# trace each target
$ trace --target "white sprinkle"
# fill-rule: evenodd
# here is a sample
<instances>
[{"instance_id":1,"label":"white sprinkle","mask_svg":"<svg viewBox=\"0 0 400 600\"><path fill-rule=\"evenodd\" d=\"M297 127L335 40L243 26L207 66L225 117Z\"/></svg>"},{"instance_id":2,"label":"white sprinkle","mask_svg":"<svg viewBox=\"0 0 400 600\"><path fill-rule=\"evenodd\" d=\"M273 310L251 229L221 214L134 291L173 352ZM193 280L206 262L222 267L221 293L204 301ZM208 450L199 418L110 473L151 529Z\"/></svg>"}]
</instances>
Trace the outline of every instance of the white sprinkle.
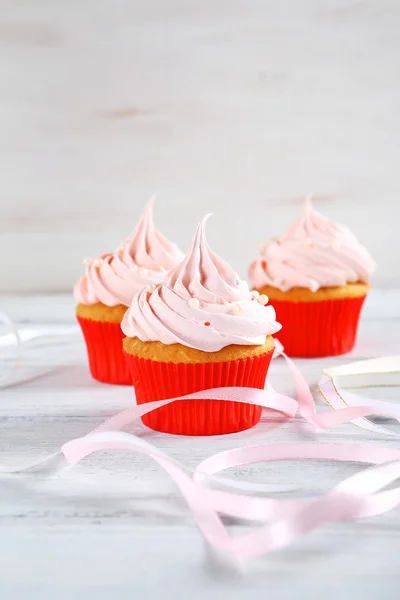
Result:
<instances>
[{"instance_id":1,"label":"white sprinkle","mask_svg":"<svg viewBox=\"0 0 400 600\"><path fill-rule=\"evenodd\" d=\"M232 310L232 315L237 316L239 316L243 314L243 310L241 306L237 305L235 305Z\"/></svg>"},{"instance_id":2,"label":"white sprinkle","mask_svg":"<svg viewBox=\"0 0 400 600\"><path fill-rule=\"evenodd\" d=\"M99 268L102 264L104 262L102 258L98 257L94 259L92 264L94 265L92 266Z\"/></svg>"},{"instance_id":3,"label":"white sprinkle","mask_svg":"<svg viewBox=\"0 0 400 600\"><path fill-rule=\"evenodd\" d=\"M140 275L147 276L148 274L148 270L145 268L139 268L138 272L139 272Z\"/></svg>"},{"instance_id":4,"label":"white sprinkle","mask_svg":"<svg viewBox=\"0 0 400 600\"><path fill-rule=\"evenodd\" d=\"M156 285L154 284L150 284L146 286L147 291L151 293L156 290Z\"/></svg>"},{"instance_id":5,"label":"white sprinkle","mask_svg":"<svg viewBox=\"0 0 400 600\"><path fill-rule=\"evenodd\" d=\"M313 246L313 242L312 242L311 238L307 237L304 241L304 245L309 247Z\"/></svg>"},{"instance_id":6,"label":"white sprinkle","mask_svg":"<svg viewBox=\"0 0 400 600\"><path fill-rule=\"evenodd\" d=\"M252 293L252 298L256 300L257 299L259 298L260 294L257 290L253 290Z\"/></svg>"},{"instance_id":7,"label":"white sprinkle","mask_svg":"<svg viewBox=\"0 0 400 600\"><path fill-rule=\"evenodd\" d=\"M257 300L258 300L259 304L263 305L264 307L268 302L268 296L264 294L263 294L259 296Z\"/></svg>"},{"instance_id":8,"label":"white sprinkle","mask_svg":"<svg viewBox=\"0 0 400 600\"><path fill-rule=\"evenodd\" d=\"M86 265L90 264L90 263L92 260L93 259L89 257L85 257L83 260L83 263Z\"/></svg>"},{"instance_id":9,"label":"white sprinkle","mask_svg":"<svg viewBox=\"0 0 400 600\"><path fill-rule=\"evenodd\" d=\"M198 299L196 298L190 298L187 303L190 308L197 309L200 307L200 303Z\"/></svg>"}]
</instances>

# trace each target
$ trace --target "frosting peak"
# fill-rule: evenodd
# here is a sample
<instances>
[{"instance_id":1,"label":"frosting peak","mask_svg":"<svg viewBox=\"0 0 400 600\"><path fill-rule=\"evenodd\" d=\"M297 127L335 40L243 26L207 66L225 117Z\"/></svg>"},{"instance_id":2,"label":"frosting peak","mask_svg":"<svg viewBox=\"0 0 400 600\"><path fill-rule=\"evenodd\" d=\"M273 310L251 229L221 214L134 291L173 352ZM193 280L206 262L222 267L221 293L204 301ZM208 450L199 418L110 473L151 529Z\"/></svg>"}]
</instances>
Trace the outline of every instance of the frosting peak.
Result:
<instances>
[{"instance_id":1,"label":"frosting peak","mask_svg":"<svg viewBox=\"0 0 400 600\"><path fill-rule=\"evenodd\" d=\"M118 248L122 254L122 258L128 262L133 263L142 268L146 268L155 272L165 272L170 270L176 266L182 259L184 255L177 247L177 246L165 238L155 227L153 219L153 208L155 195L149 200L137 225L133 232Z\"/></svg>"},{"instance_id":2,"label":"frosting peak","mask_svg":"<svg viewBox=\"0 0 400 600\"><path fill-rule=\"evenodd\" d=\"M197 229L186 257L169 275L166 280L166 284L182 295L194 297L201 301L221 304L238 300L243 297L243 290L240 286L241 282L238 276L227 263L210 250L205 235L205 223L211 215L207 214L203 219Z\"/></svg>"},{"instance_id":3,"label":"frosting peak","mask_svg":"<svg viewBox=\"0 0 400 600\"><path fill-rule=\"evenodd\" d=\"M122 322L122 330L128 337L137 337L142 341L160 341L165 344L179 343L190 347L209 352L217 351L228 345L258 345L264 343L267 335L277 332L281 327L275 320L275 311L271 306L264 307L249 290L247 282L241 280L228 264L219 257L209 248L205 235L205 226L208 214L198 226L188 253L182 262L170 272L165 282L157 285L155 290L144 289L134 296L130 309L126 313Z\"/></svg>"},{"instance_id":4,"label":"frosting peak","mask_svg":"<svg viewBox=\"0 0 400 600\"><path fill-rule=\"evenodd\" d=\"M165 238L155 227L153 220L152 212L154 196L146 206L135 230L111 253L105 253L88 261L85 274L76 284L74 288L74 294L78 303L93 304L100 302L110 307L120 305L129 306L135 293L147 285L157 284L165 279L168 271L176 266L184 256L177 246Z\"/></svg>"},{"instance_id":5,"label":"frosting peak","mask_svg":"<svg viewBox=\"0 0 400 600\"><path fill-rule=\"evenodd\" d=\"M323 216L313 208L310 195L305 200L303 213L286 231L280 238L272 238L262 246L259 257L250 264L249 277L254 287L271 286L286 291L296 287L302 287L315 291L322 287L344 286L348 283L360 282L367 283L375 267L375 263L364 246L359 243L355 235L346 227Z\"/></svg>"}]
</instances>

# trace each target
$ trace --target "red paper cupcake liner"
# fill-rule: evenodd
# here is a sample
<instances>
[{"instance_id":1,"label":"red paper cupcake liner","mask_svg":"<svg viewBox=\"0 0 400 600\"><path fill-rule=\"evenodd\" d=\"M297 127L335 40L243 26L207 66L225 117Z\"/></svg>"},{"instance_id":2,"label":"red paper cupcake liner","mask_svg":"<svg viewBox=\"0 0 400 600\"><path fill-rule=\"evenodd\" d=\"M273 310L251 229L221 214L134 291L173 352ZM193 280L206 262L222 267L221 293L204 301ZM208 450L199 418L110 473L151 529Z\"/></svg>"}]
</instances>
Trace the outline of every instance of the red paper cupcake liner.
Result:
<instances>
[{"instance_id":1,"label":"red paper cupcake liner","mask_svg":"<svg viewBox=\"0 0 400 600\"><path fill-rule=\"evenodd\" d=\"M132 381L130 373L123 355L122 342L124 336L119 323L100 321L95 321L87 318L77 317L79 323L81 327L86 343L90 370L93 378L99 381L107 383L125 385L131 385Z\"/></svg>"},{"instance_id":2,"label":"red paper cupcake liner","mask_svg":"<svg viewBox=\"0 0 400 600\"><path fill-rule=\"evenodd\" d=\"M279 301L270 299L269 303L275 308L277 321L282 324L282 330L275 335L283 345L286 353L293 357L320 357L344 354L351 351L355 345L359 319L365 296L312 302L301 302Z\"/></svg>"},{"instance_id":3,"label":"red paper cupcake liner","mask_svg":"<svg viewBox=\"0 0 400 600\"><path fill-rule=\"evenodd\" d=\"M124 353L131 375L136 394L137 405L156 400L171 398L207 389L219 387L241 386L263 389L273 350L259 356L226 362L193 364L160 362L141 358ZM259 422L261 414L261 407L235 402L216 400L195 400L191 401L177 401L143 416L142 420L144 424L155 430L167 433L187 435L211 435L232 433L247 429Z\"/></svg>"}]
</instances>

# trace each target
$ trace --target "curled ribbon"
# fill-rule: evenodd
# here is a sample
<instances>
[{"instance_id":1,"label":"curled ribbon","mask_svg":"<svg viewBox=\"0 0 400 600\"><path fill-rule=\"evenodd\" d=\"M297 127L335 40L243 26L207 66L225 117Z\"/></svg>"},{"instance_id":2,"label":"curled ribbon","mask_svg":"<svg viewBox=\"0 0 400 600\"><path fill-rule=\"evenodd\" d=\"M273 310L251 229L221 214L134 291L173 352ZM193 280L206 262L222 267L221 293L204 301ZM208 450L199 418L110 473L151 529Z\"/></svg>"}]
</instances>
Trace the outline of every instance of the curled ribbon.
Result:
<instances>
[{"instance_id":1,"label":"curled ribbon","mask_svg":"<svg viewBox=\"0 0 400 600\"><path fill-rule=\"evenodd\" d=\"M324 370L323 374L318 387L320 393L329 405L336 410L344 409L353 406L359 407L367 403L375 411L355 418L352 423L362 428L372 432L398 437L398 434L386 428L371 422L366 417L372 414L380 414L400 420L400 406L379 400L360 396L346 390L358 387L368 387L380 385L389 386L400 386L400 355L398 355L350 363L350 364Z\"/></svg>"},{"instance_id":2,"label":"curled ribbon","mask_svg":"<svg viewBox=\"0 0 400 600\"><path fill-rule=\"evenodd\" d=\"M323 428L351 421L355 422L373 414L382 414L400 420L398 408L390 404L346 396L342 404L333 403L331 395L327 399L336 410L317 414L311 392L303 376L292 360L285 355L279 343L274 356L283 355L294 378L298 401L278 393L269 386L264 390L234 387L205 390L177 398L161 400L129 408L112 417L87 435L64 444L59 452L28 466L0 469L0 473L15 473L37 466L62 453L69 464L75 464L90 454L100 450L127 449L149 455L166 471L181 491L201 532L210 545L232 558L239 559L265 554L292 544L296 539L326 522L354 520L381 514L400 506L400 488L385 490L386 486L400 478L400 450L351 444L302 443L268 444L239 448L214 455L202 462L192 472L140 437L121 431L125 427L143 415L178 400L216 399L254 404L278 411L290 419L298 413L308 422L319 428ZM301 460L306 459L329 460L367 463L377 465L349 477L318 498L304 499L279 499L245 495L235 492L210 488L205 482L211 481L234 488L260 492L260 486L219 477L215 474L227 468L274 460ZM262 523L261 527L238 538L231 538L221 519L220 514ZM340 372L325 372L320 388L324 394L329 392L327 383L350 373Z\"/></svg>"},{"instance_id":3,"label":"curled ribbon","mask_svg":"<svg viewBox=\"0 0 400 600\"><path fill-rule=\"evenodd\" d=\"M159 450L145 441L130 434L112 431L95 433L67 443L62 450L68 462L74 464L95 451L107 449L120 449L136 451L149 455L171 476L184 497L200 530L209 544L233 558L249 558L269 553L290 545L298 538L326 522L347 521L379 515L400 505L400 489L380 491L400 477L400 450L378 448L348 444L271 444L240 448L215 455L199 465L192 478L173 461ZM368 469L346 479L318 499L281 500L277 499L253 497L207 488L202 481L206 470L213 473L232 466L244 465L274 460L305 459L368 462L379 466L374 469ZM218 513L253 521L274 522L237 538L231 538Z\"/></svg>"},{"instance_id":4,"label":"curled ribbon","mask_svg":"<svg viewBox=\"0 0 400 600\"><path fill-rule=\"evenodd\" d=\"M239 448L214 455L198 465L193 474L189 474L186 469L157 448L141 438L121 431L116 431L132 422L133 418L179 399L170 399L128 409L118 414L99 426L90 434L63 444L61 451L69 464L75 464L93 452L104 450L129 450L146 454L154 459L170 476L182 493L202 534L211 545L231 558L247 558L275 551L291 544L298 538L326 522L346 521L375 516L396 508L400 503L400 488L381 491L389 484L400 478L400 450L351 444L300 443L268 444ZM209 476L230 467L277 460L301 460L305 459L330 460L369 463L380 466L373 469L368 469L346 479L319 498L291 500L251 496L208 488L205 482ZM219 513L251 521L273 522L239 538L231 538L220 517ZM235 401L243 401L244 395L253 393L253 388L221 388L178 398L194 400L208 396L219 399L232 400L232 392L236 393ZM43 462L34 465L0 470L9 473L24 470ZM258 399L253 397L254 402L267 406L266 399L257 393ZM291 415L294 407L288 406Z\"/></svg>"},{"instance_id":5,"label":"curled ribbon","mask_svg":"<svg viewBox=\"0 0 400 600\"><path fill-rule=\"evenodd\" d=\"M5 334L0 334L0 389L21 383L27 379L21 375L22 359L24 348L29 345L30 346L45 339L50 339L56 337L68 337L79 332L79 328L75 326L37 327L24 327L19 329L13 320L9 318L6 314L0 312L0 325L3 325L9 331ZM5 356L6 350L15 347L15 354L10 363L7 370L4 369L6 363ZM39 376L35 373L35 377Z\"/></svg>"}]
</instances>

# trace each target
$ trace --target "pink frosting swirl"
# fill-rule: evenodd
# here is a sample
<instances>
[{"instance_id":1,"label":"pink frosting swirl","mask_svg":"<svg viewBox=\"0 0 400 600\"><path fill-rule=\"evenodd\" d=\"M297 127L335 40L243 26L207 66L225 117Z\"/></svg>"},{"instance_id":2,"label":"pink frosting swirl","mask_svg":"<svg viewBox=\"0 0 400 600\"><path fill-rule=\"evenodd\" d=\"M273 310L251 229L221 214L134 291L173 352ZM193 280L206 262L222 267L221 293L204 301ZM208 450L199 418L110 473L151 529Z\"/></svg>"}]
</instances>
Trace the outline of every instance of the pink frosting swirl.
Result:
<instances>
[{"instance_id":1,"label":"pink frosting swirl","mask_svg":"<svg viewBox=\"0 0 400 600\"><path fill-rule=\"evenodd\" d=\"M282 237L269 240L262 246L259 257L249 266L249 279L254 287L272 286L285 292L297 286L315 291L322 287L340 286L353 282L368 282L376 265L364 246L360 244L354 234L346 227L324 217L312 208L311 199L307 196L303 213L287 230Z\"/></svg>"},{"instance_id":2,"label":"pink frosting swirl","mask_svg":"<svg viewBox=\"0 0 400 600\"><path fill-rule=\"evenodd\" d=\"M104 253L88 262L85 273L74 286L74 294L78 303L87 304L94 304L100 302L110 307L121 305L129 306L134 295L146 285L157 284L165 279L169 271L183 260L184 255L173 243L169 241L155 228L152 216L153 197L147 205L135 230L113 253Z\"/></svg>"},{"instance_id":3,"label":"pink frosting swirl","mask_svg":"<svg viewBox=\"0 0 400 600\"><path fill-rule=\"evenodd\" d=\"M229 265L211 251L205 237L206 216L198 227L187 255L181 264L171 271L166 281L158 286L151 292L145 289L136 294L129 309L125 314L121 327L127 337L137 337L142 341L160 341L167 345L177 343L207 352L215 352L229 345L259 345L264 343L267 335L277 332L282 327L275 321L275 310L270 306L265 307L257 301L249 290L247 282L241 280Z\"/></svg>"}]
</instances>

